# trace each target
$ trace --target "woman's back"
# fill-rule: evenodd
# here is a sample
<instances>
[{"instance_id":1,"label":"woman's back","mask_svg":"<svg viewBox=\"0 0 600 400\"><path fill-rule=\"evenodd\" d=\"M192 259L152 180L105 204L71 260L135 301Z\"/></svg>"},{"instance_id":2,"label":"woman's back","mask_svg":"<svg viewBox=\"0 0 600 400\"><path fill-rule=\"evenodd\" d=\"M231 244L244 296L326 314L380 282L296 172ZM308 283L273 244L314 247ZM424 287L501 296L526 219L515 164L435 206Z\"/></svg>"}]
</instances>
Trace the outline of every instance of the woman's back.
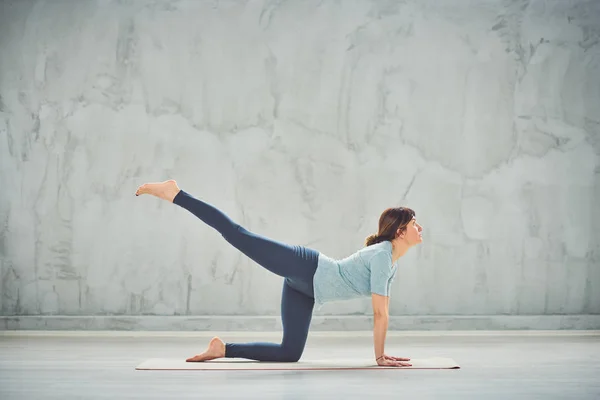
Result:
<instances>
[{"instance_id":1,"label":"woman's back","mask_svg":"<svg viewBox=\"0 0 600 400\"><path fill-rule=\"evenodd\" d=\"M320 253L318 265L314 278L314 291L316 304L320 305L327 302L369 296L373 293L388 296L390 286L395 276L397 268L392 261L392 246L390 241L385 241L365 247L347 257L337 260Z\"/></svg>"}]
</instances>

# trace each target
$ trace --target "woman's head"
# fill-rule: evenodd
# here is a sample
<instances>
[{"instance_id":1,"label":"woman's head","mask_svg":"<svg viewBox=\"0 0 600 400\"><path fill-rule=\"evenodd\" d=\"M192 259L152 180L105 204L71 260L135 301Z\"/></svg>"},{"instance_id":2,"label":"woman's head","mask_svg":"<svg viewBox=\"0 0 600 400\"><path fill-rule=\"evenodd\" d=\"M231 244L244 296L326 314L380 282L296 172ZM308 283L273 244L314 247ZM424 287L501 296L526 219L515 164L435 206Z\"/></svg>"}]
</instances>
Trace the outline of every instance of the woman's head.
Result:
<instances>
[{"instance_id":1,"label":"woman's head","mask_svg":"<svg viewBox=\"0 0 600 400\"><path fill-rule=\"evenodd\" d=\"M414 245L422 241L421 235L422 227L416 223L415 213L412 209L405 207L387 208L381 215L379 219L379 224L378 233L367 237L365 244L368 246L385 241L391 241L400 238L409 245Z\"/></svg>"}]
</instances>

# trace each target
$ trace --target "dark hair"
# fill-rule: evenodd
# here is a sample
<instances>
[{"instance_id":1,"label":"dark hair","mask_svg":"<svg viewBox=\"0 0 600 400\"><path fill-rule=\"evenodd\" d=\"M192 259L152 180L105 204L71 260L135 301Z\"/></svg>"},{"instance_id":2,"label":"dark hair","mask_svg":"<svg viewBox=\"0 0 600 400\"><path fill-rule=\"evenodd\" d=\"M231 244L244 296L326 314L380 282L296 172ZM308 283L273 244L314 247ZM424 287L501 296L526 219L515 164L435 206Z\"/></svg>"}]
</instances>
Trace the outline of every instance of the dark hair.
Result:
<instances>
[{"instance_id":1,"label":"dark hair","mask_svg":"<svg viewBox=\"0 0 600 400\"><path fill-rule=\"evenodd\" d=\"M404 207L387 208L381 215L379 219L379 224L378 233L370 236L366 238L365 245L368 246L385 241L390 241L395 239L397 230L400 229L404 231L406 227L414 217L415 213L411 208Z\"/></svg>"}]
</instances>

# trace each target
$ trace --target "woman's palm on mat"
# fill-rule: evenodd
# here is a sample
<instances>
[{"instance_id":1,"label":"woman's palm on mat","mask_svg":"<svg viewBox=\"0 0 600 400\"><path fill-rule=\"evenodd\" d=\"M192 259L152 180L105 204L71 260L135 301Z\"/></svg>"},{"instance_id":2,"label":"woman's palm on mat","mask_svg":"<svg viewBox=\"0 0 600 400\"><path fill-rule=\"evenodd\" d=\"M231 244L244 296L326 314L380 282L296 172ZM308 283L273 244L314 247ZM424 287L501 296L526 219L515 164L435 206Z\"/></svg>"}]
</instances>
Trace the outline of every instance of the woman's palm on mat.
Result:
<instances>
[{"instance_id":1,"label":"woman's palm on mat","mask_svg":"<svg viewBox=\"0 0 600 400\"><path fill-rule=\"evenodd\" d=\"M396 357L385 355L384 354L383 358L379 358L376 363L380 366L389 366L402 367L406 366L407 367L412 366L412 364L406 361L410 361L410 358Z\"/></svg>"}]
</instances>

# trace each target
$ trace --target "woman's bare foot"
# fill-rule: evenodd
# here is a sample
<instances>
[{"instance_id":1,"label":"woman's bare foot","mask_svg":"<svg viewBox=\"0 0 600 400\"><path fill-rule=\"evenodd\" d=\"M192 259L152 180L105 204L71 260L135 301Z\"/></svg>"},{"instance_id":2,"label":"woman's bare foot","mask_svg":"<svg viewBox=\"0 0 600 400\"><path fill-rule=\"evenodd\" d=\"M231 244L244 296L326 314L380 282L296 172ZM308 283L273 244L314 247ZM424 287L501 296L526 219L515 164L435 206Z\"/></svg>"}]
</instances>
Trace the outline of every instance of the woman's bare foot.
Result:
<instances>
[{"instance_id":1,"label":"woman's bare foot","mask_svg":"<svg viewBox=\"0 0 600 400\"><path fill-rule=\"evenodd\" d=\"M219 337L214 337L210 342L206 351L200 354L190 358L186 359L186 362L199 362L211 360L224 357L225 355L225 344Z\"/></svg>"},{"instance_id":2,"label":"woman's bare foot","mask_svg":"<svg viewBox=\"0 0 600 400\"><path fill-rule=\"evenodd\" d=\"M147 183L142 185L138 188L136 192L136 196L144 194L149 194L171 202L180 190L175 180L168 180L163 182L157 183Z\"/></svg>"}]
</instances>

